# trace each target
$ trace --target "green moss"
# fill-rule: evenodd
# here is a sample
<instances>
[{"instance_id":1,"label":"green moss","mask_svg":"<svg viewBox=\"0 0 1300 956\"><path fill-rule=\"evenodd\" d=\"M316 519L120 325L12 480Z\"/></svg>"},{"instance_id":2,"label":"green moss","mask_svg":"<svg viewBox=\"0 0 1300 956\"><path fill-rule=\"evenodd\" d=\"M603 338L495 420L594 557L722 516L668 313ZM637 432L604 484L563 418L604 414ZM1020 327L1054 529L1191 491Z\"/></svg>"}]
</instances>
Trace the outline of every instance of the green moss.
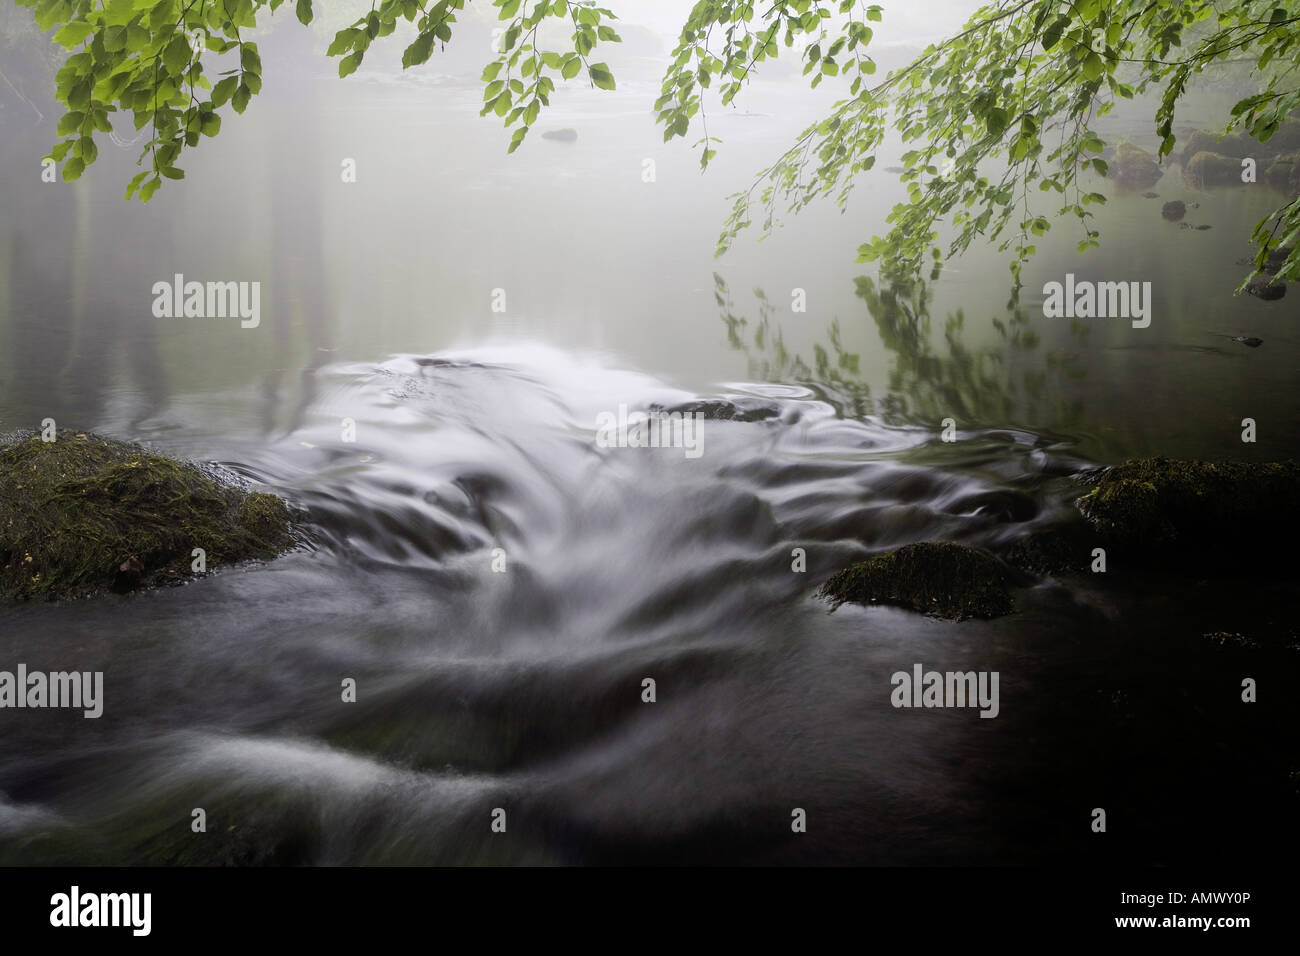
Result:
<instances>
[{"instance_id":1,"label":"green moss","mask_svg":"<svg viewBox=\"0 0 1300 956\"><path fill-rule=\"evenodd\" d=\"M1230 184L1240 184L1241 164L1239 159L1216 152L1206 150L1198 153L1184 165L1183 173L1185 182L1193 188L1203 188L1208 186Z\"/></svg>"},{"instance_id":2,"label":"green moss","mask_svg":"<svg viewBox=\"0 0 1300 956\"><path fill-rule=\"evenodd\" d=\"M1186 546L1203 559L1214 548L1236 545L1257 545L1268 550L1296 529L1300 496L1300 471L1295 462L1272 463L1210 462L1154 458L1130 460L1106 472L1092 490L1078 500L1079 510L1094 529L1108 539L1145 550ZM1221 555L1231 561L1247 556L1239 553Z\"/></svg>"},{"instance_id":3,"label":"green moss","mask_svg":"<svg viewBox=\"0 0 1300 956\"><path fill-rule=\"evenodd\" d=\"M18 437L0 445L0 599L54 598L179 581L191 576L192 550L205 549L207 569L245 559L273 557L293 544L289 510L279 498L220 484L195 466L151 453L138 445L61 431L54 442L44 442L38 435Z\"/></svg>"},{"instance_id":4,"label":"green moss","mask_svg":"<svg viewBox=\"0 0 1300 956\"><path fill-rule=\"evenodd\" d=\"M1014 608L1009 589L1010 575L998 559L984 551L949 542L923 542L874 556L833 575L818 592L833 601L835 607L847 601L863 604L881 603L897 606L948 619L991 618L1009 613Z\"/></svg>"}]
</instances>

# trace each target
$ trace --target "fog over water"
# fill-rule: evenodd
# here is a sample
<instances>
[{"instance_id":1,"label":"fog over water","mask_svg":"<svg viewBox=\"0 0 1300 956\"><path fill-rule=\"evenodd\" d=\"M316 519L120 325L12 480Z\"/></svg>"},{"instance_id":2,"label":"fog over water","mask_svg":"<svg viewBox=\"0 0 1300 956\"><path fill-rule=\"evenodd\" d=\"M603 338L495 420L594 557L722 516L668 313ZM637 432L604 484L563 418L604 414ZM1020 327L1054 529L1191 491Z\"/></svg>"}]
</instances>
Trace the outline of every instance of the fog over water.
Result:
<instances>
[{"instance_id":1,"label":"fog over water","mask_svg":"<svg viewBox=\"0 0 1300 956\"><path fill-rule=\"evenodd\" d=\"M1017 863L1100 857L1063 819L1148 759L1151 769L1122 798L1139 810L1254 767L1249 745L1193 767L1158 752L1207 717L1153 724L1140 750L1108 707L1114 690L1152 714L1209 680L1208 651L1183 649L1178 630L1241 625L1227 595L1110 597L1046 580L1024 591L1016 616L957 625L884 607L830 609L812 591L833 571L879 550L938 538L991 547L1062 521L1075 476L1134 455L1276 458L1270 447L1224 446L1245 415L1296 432L1297 293L1276 304L1234 294L1251 228L1280 198L1264 189L1190 192L1174 166L1154 188L1160 199L1116 192L1098 215L1102 249L1080 256L1069 226L1042 239L1015 311L1005 258L983 246L948 264L922 300L897 300L854 281L875 271L853 260L906 193L891 167L906 149L894 136L843 212L826 202L791 217L766 241L751 229L720 259L713 251L734 194L845 93L845 83L809 90L792 57L764 70L729 109L708 103L709 132L724 141L706 174L688 140L665 142L651 110L688 0L611 0L627 49L607 51L618 90L563 85L519 152L496 117L479 117L492 21L466 15L461 37L422 67L402 72L400 37L377 41L359 72L341 81L323 49L348 17L327 11L309 31L283 5L261 43L265 88L146 205L121 198L139 150L101 137L99 159L76 184L40 182L60 109L36 98L42 121L6 101L0 171L0 434L54 420L219 466L306 509L312 542L291 554L148 594L0 609L1 665L105 671L105 716L13 712L0 736L0 863L485 863L686 862ZM1000 718L955 711L904 721L889 703L889 674L919 662L940 669L1002 672ZM704 421L703 453L602 447L595 438L601 413L726 401L746 414ZM1152 325L1044 318L1042 287L1065 278L1152 282ZM883 3L872 51L883 75L959 26L976 2ZM154 284L184 280L260 282L260 321L155 317ZM1169 862L1197 808L1180 804L1142 824L1133 860ZM1198 89L1177 124L1188 129L1222 124L1235 97L1227 82ZM1110 135L1154 147L1150 100L1108 118ZM194 806L232 838L199 847L184 840ZM1199 201L1189 219L1212 230L1179 230L1159 216L1164 200ZM1138 636L1153 650L1112 688L1105 677ZM1242 816L1205 851L1225 853L1264 825ZM1175 650L1193 673L1175 689L1151 678ZM488 813L505 805L512 814L508 841L488 832ZM791 841L790 807L806 807L818 826ZM941 419L952 416L963 441L940 442ZM358 703L339 703L341 679L358 681ZM807 573L791 574L792 549L807 550ZM1262 337L1265 347L1247 350L1224 333ZM653 707L639 697L647 675L660 687ZM508 556L509 574L492 572L495 549ZM574 142L541 137L571 127Z\"/></svg>"}]
</instances>

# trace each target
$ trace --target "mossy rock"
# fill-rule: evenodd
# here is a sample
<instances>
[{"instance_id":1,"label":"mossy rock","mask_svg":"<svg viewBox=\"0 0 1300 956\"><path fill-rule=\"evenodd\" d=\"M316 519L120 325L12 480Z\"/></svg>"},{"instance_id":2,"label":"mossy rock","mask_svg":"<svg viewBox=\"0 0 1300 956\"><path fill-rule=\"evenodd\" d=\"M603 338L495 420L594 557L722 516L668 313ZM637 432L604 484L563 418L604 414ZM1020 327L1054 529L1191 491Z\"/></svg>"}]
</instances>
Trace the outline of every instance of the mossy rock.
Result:
<instances>
[{"instance_id":1,"label":"mossy rock","mask_svg":"<svg viewBox=\"0 0 1300 956\"><path fill-rule=\"evenodd\" d=\"M1155 184L1163 175L1163 171L1150 153L1131 143L1121 143L1117 149L1114 160L1110 162L1107 176L1125 187L1145 189Z\"/></svg>"},{"instance_id":2,"label":"mossy rock","mask_svg":"<svg viewBox=\"0 0 1300 956\"><path fill-rule=\"evenodd\" d=\"M1295 193L1300 185L1300 153L1293 153L1277 157L1264 170L1263 178L1266 183L1274 188Z\"/></svg>"},{"instance_id":3,"label":"mossy rock","mask_svg":"<svg viewBox=\"0 0 1300 956\"><path fill-rule=\"evenodd\" d=\"M34 434L0 441L0 600L51 599L180 582L192 575L192 549L204 549L207 569L247 559L274 557L294 544L290 513L282 499L221 483L196 466L151 453L143 447L97 436L60 431L51 443Z\"/></svg>"},{"instance_id":4,"label":"mossy rock","mask_svg":"<svg viewBox=\"0 0 1300 956\"><path fill-rule=\"evenodd\" d=\"M892 605L947 619L990 618L1004 615L1014 610L1010 591L1011 575L1005 565L988 552L951 542L922 542L873 556L833 575L818 592L832 601L835 608L845 602Z\"/></svg>"},{"instance_id":5,"label":"mossy rock","mask_svg":"<svg viewBox=\"0 0 1300 956\"><path fill-rule=\"evenodd\" d=\"M1130 460L1106 472L1091 491L1077 500L1079 510L1092 527L1108 540L1139 550L1159 550L1177 547L1194 560L1220 559L1236 563L1276 553L1296 528L1300 509L1300 469L1294 461L1277 463L1209 462L1156 458Z\"/></svg>"},{"instance_id":6,"label":"mossy rock","mask_svg":"<svg viewBox=\"0 0 1300 956\"><path fill-rule=\"evenodd\" d=\"M1256 141L1240 134L1233 134L1221 137L1209 131L1199 130L1191 135L1181 155L1184 163L1188 163L1197 155L1203 152L1210 152L1232 157L1238 160L1250 156L1260 156L1261 145Z\"/></svg>"},{"instance_id":7,"label":"mossy rock","mask_svg":"<svg viewBox=\"0 0 1300 956\"><path fill-rule=\"evenodd\" d=\"M1212 151L1202 151L1193 156L1191 160L1184 164L1183 175L1187 186L1199 189L1214 185L1241 184L1242 165L1240 159Z\"/></svg>"}]
</instances>

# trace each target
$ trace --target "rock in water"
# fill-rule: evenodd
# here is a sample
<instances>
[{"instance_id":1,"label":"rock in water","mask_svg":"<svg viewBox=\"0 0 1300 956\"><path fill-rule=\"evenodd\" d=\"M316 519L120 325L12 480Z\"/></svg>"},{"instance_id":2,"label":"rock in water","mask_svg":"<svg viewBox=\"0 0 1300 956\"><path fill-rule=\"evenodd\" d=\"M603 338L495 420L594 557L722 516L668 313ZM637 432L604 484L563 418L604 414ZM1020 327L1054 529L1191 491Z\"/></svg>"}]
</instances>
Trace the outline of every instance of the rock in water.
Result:
<instances>
[{"instance_id":1,"label":"rock in water","mask_svg":"<svg viewBox=\"0 0 1300 956\"><path fill-rule=\"evenodd\" d=\"M1233 340L1249 347L1256 348L1263 344L1263 340L1256 337L1236 336Z\"/></svg>"},{"instance_id":2,"label":"rock in water","mask_svg":"<svg viewBox=\"0 0 1300 956\"><path fill-rule=\"evenodd\" d=\"M1241 184L1241 160L1217 152L1203 151L1198 153L1184 165L1183 176L1188 186L1197 189L1202 189L1210 185Z\"/></svg>"},{"instance_id":3,"label":"rock in water","mask_svg":"<svg viewBox=\"0 0 1300 956\"><path fill-rule=\"evenodd\" d=\"M220 483L198 467L157 455L138 445L87 435L83 437L60 431L50 443L35 435L0 439L0 581L0 599L59 598L175 582L194 575L192 550L203 548L208 568L251 558L271 558L293 545L290 511L280 498Z\"/></svg>"},{"instance_id":4,"label":"rock in water","mask_svg":"<svg viewBox=\"0 0 1300 956\"><path fill-rule=\"evenodd\" d=\"M1166 221L1175 222L1182 220L1186 212L1186 206L1184 202L1180 201L1171 201L1166 203L1162 206L1161 215Z\"/></svg>"},{"instance_id":5,"label":"rock in water","mask_svg":"<svg viewBox=\"0 0 1300 956\"><path fill-rule=\"evenodd\" d=\"M1149 191L1142 194L1142 198L1146 198L1150 199L1159 198L1159 193Z\"/></svg>"},{"instance_id":6,"label":"rock in water","mask_svg":"<svg viewBox=\"0 0 1300 956\"><path fill-rule=\"evenodd\" d=\"M1122 143L1118 147L1114 161L1110 165L1107 174L1109 178L1115 179L1120 185L1132 188L1148 188L1157 182L1163 175L1163 171L1148 152L1130 143Z\"/></svg>"},{"instance_id":7,"label":"rock in water","mask_svg":"<svg viewBox=\"0 0 1300 956\"><path fill-rule=\"evenodd\" d=\"M1216 462L1153 458L1130 460L1105 472L1091 491L1077 500L1077 507L1093 529L1107 541L1129 552L1158 552L1197 563L1222 562L1241 565L1253 559L1276 562L1280 549L1300 523L1300 469L1294 461L1275 463Z\"/></svg>"},{"instance_id":8,"label":"rock in water","mask_svg":"<svg viewBox=\"0 0 1300 956\"><path fill-rule=\"evenodd\" d=\"M564 128L556 130L549 130L542 133L542 138L545 139L563 142L574 142L578 139L578 134L576 130L572 128Z\"/></svg>"},{"instance_id":9,"label":"rock in water","mask_svg":"<svg viewBox=\"0 0 1300 956\"><path fill-rule=\"evenodd\" d=\"M1257 276L1248 281L1246 288L1247 293L1266 301L1275 301L1283 298L1286 292L1286 283L1273 280L1267 276Z\"/></svg>"},{"instance_id":10,"label":"rock in water","mask_svg":"<svg viewBox=\"0 0 1300 956\"><path fill-rule=\"evenodd\" d=\"M1014 609L1010 591L1011 575L1004 564L988 552L951 542L922 542L873 556L832 576L818 592L836 607L845 602L892 605L947 619L990 618L1005 615Z\"/></svg>"}]
</instances>

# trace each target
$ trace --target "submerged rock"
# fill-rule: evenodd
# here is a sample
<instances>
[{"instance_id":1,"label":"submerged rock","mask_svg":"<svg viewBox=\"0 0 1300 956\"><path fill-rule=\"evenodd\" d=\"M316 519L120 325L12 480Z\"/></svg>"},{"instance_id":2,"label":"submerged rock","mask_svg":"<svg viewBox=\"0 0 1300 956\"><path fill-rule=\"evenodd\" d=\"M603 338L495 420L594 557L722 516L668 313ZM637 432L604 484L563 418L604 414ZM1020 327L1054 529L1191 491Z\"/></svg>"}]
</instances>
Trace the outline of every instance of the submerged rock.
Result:
<instances>
[{"instance_id":1,"label":"submerged rock","mask_svg":"<svg viewBox=\"0 0 1300 956\"><path fill-rule=\"evenodd\" d=\"M1300 467L1293 461L1279 463L1209 462L1156 458L1130 460L1105 472L1092 490L1077 501L1078 508L1090 525L1107 540L1137 552L1181 549L1183 557L1196 562L1222 561L1241 564L1254 559L1269 560L1278 555L1297 525L1300 509Z\"/></svg>"},{"instance_id":2,"label":"submerged rock","mask_svg":"<svg viewBox=\"0 0 1300 956\"><path fill-rule=\"evenodd\" d=\"M1004 564L988 552L951 542L922 542L873 556L833 575L818 592L836 607L845 602L892 605L947 619L990 618L1004 615L1014 610L1010 591L1011 575Z\"/></svg>"},{"instance_id":3,"label":"submerged rock","mask_svg":"<svg viewBox=\"0 0 1300 956\"><path fill-rule=\"evenodd\" d=\"M251 558L270 558L290 547L293 539L289 509L279 497L221 484L196 466L154 454L138 445L98 437L59 432L56 441L44 442L39 435L21 436L0 444L0 599L57 598L177 582L194 575L192 549L203 548L207 568Z\"/></svg>"},{"instance_id":4,"label":"submerged rock","mask_svg":"<svg viewBox=\"0 0 1300 956\"><path fill-rule=\"evenodd\" d=\"M565 142L574 142L578 139L578 134L576 130L572 128L564 128L562 129L545 131L541 134L543 139Z\"/></svg>"},{"instance_id":5,"label":"submerged rock","mask_svg":"<svg viewBox=\"0 0 1300 956\"><path fill-rule=\"evenodd\" d=\"M1286 293L1286 282L1276 281L1267 276L1256 276L1248 281L1245 292L1266 301L1275 301L1284 297Z\"/></svg>"},{"instance_id":6,"label":"submerged rock","mask_svg":"<svg viewBox=\"0 0 1300 956\"><path fill-rule=\"evenodd\" d=\"M1142 198L1152 199L1159 198L1159 194L1153 191L1149 191L1142 194Z\"/></svg>"},{"instance_id":7,"label":"submerged rock","mask_svg":"<svg viewBox=\"0 0 1300 956\"><path fill-rule=\"evenodd\" d=\"M1161 213L1162 218L1171 222L1176 222L1182 220L1186 212L1186 204L1182 201L1171 201L1166 203L1162 206Z\"/></svg>"}]
</instances>

